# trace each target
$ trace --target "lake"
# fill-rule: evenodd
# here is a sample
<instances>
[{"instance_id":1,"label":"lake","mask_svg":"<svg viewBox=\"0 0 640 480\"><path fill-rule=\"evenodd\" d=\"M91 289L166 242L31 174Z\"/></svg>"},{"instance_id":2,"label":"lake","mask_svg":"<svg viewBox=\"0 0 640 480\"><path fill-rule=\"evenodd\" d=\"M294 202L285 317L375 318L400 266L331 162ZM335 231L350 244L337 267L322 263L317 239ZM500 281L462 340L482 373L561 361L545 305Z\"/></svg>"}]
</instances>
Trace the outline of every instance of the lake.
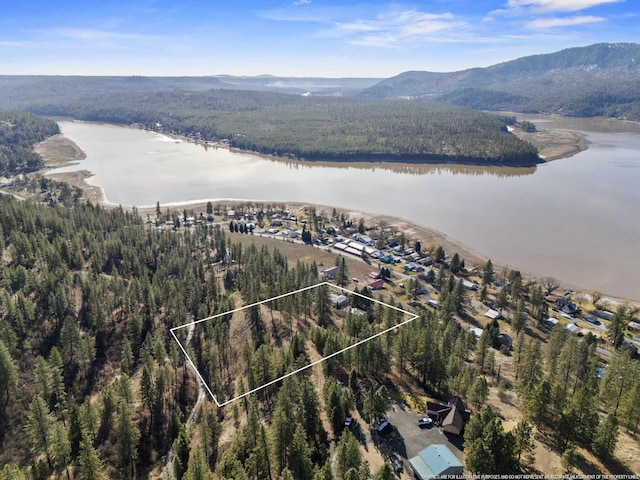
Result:
<instances>
[{"instance_id":1,"label":"lake","mask_svg":"<svg viewBox=\"0 0 640 480\"><path fill-rule=\"evenodd\" d=\"M494 260L529 272L558 278L565 282L612 295L640 300L640 131L637 125L605 120L573 119L551 119L539 117L531 119L546 127L577 129L586 132L589 149L572 157L540 165L535 168L496 168L379 164L369 163L347 166L339 164L288 162L180 141L152 132L105 124L59 121L61 131L86 153L87 159L56 172L85 169L95 174L88 182L102 188L108 201L117 204L143 206L220 199L240 199L279 202L308 202L395 216L438 230Z\"/></svg>"}]
</instances>

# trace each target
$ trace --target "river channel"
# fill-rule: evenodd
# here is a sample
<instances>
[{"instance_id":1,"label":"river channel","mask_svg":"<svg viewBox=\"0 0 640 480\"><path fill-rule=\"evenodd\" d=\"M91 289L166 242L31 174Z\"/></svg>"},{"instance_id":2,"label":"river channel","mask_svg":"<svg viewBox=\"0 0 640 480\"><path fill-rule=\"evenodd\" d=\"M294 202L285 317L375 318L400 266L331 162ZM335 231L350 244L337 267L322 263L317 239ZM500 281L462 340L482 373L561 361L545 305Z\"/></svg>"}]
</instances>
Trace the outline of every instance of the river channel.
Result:
<instances>
[{"instance_id":1,"label":"river channel","mask_svg":"<svg viewBox=\"0 0 640 480\"><path fill-rule=\"evenodd\" d=\"M61 131L86 153L87 159L55 172L85 169L93 173L88 183L101 187L108 201L116 204L140 206L191 202L212 199L245 199L279 202L290 201L316 203L399 217L440 231L494 260L529 272L558 278L565 282L612 295L640 300L640 130L637 125L613 121L532 118L541 127L567 128L585 132L589 148L573 157L542 164L535 168L485 168L422 165L364 164L349 166L342 164L288 162L180 141L156 133L114 125L60 121Z\"/></svg>"}]
</instances>

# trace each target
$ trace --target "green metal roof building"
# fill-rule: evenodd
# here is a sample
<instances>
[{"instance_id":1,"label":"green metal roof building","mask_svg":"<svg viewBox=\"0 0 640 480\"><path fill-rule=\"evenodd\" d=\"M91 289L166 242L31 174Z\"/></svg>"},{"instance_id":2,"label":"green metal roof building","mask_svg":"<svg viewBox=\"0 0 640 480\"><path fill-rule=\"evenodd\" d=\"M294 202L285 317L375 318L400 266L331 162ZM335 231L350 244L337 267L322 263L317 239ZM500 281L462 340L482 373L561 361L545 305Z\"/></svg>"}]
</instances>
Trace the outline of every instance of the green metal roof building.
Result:
<instances>
[{"instance_id":1,"label":"green metal roof building","mask_svg":"<svg viewBox=\"0 0 640 480\"><path fill-rule=\"evenodd\" d=\"M417 456L410 459L409 461L416 478L422 480L447 475L463 475L463 464L446 445L440 444L434 444L421 451Z\"/></svg>"}]
</instances>

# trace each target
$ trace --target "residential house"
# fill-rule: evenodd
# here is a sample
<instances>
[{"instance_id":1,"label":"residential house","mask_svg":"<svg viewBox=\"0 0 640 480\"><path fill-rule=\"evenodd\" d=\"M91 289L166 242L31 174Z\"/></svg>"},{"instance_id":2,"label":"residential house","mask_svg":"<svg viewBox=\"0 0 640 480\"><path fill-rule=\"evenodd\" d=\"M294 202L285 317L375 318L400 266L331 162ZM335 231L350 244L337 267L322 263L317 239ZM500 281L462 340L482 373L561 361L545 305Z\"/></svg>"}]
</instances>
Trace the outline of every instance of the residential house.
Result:
<instances>
[{"instance_id":1,"label":"residential house","mask_svg":"<svg viewBox=\"0 0 640 480\"><path fill-rule=\"evenodd\" d=\"M455 397L447 405L431 402L427 402L427 414L432 418L439 422L441 427L444 431L458 436L462 434L466 422L469 418L470 412L466 409L464 404L459 397Z\"/></svg>"},{"instance_id":2,"label":"residential house","mask_svg":"<svg viewBox=\"0 0 640 480\"><path fill-rule=\"evenodd\" d=\"M579 309L574 303L567 299L563 297L558 297L555 302L556 308L566 314L570 315L574 315L578 313Z\"/></svg>"}]
</instances>

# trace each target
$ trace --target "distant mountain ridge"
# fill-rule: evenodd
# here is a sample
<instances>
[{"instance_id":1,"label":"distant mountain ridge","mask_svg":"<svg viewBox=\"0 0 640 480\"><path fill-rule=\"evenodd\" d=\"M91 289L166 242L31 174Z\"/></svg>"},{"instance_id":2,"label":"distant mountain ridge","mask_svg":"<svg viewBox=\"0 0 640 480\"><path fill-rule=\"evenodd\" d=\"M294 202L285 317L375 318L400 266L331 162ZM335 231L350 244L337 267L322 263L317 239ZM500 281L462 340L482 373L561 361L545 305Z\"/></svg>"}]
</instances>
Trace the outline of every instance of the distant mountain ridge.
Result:
<instances>
[{"instance_id":1,"label":"distant mountain ridge","mask_svg":"<svg viewBox=\"0 0 640 480\"><path fill-rule=\"evenodd\" d=\"M606 116L636 120L640 120L640 44L624 43L607 44L602 43L584 47L571 48L554 53L529 56L483 68L475 68L449 73L440 73L421 71L409 71L383 81L361 92L359 96L371 98L426 98L475 109L492 110L509 110L536 113L554 113L579 116Z\"/></svg>"},{"instance_id":2,"label":"distant mountain ridge","mask_svg":"<svg viewBox=\"0 0 640 480\"><path fill-rule=\"evenodd\" d=\"M194 77L185 76L167 77L133 76L65 76L43 75L0 75L0 108L25 108L37 102L115 94L148 93L167 91L184 91L199 92L214 89L265 91L301 95L308 94L320 96L351 96L379 82L382 78L328 78L306 77L278 77L269 75L249 76L218 75Z\"/></svg>"}]
</instances>

